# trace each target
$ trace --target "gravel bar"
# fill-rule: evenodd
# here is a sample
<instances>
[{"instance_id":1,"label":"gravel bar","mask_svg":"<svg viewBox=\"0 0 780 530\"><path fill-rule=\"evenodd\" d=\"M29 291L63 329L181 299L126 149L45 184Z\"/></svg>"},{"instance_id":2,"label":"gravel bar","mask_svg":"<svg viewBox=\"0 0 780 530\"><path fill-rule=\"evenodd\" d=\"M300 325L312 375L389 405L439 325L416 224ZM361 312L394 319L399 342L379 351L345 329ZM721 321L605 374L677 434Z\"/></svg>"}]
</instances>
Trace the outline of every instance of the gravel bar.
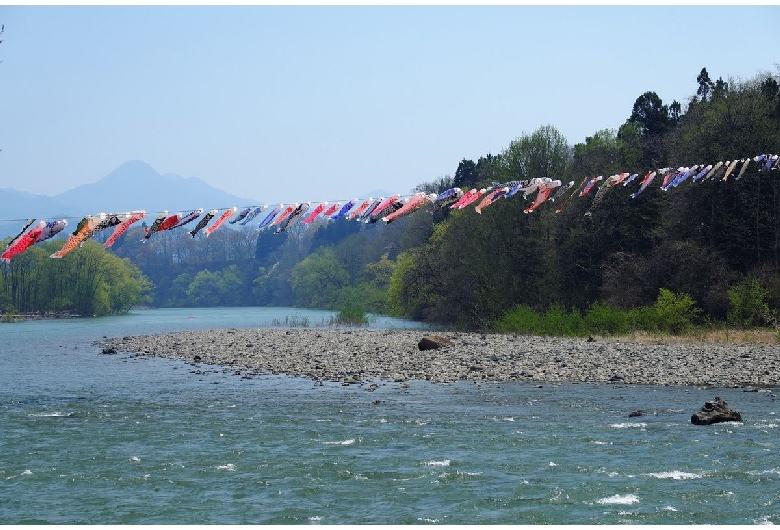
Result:
<instances>
[{"instance_id":1,"label":"gravel bar","mask_svg":"<svg viewBox=\"0 0 780 530\"><path fill-rule=\"evenodd\" d=\"M108 339L99 342L105 353L124 352L144 356L174 358L197 364L217 365L234 370L237 375L281 374L341 383L345 385L378 381L402 382L416 380L446 383L464 380L483 381L584 382L660 385L700 385L730 387L756 386L776 387L780 378L780 346L768 344L696 344L665 341L643 341L542 337L511 334L436 332L435 336L449 340L451 345L421 352L417 345L428 333L418 330L329 329L309 328L266 328L189 331Z\"/></svg>"}]
</instances>

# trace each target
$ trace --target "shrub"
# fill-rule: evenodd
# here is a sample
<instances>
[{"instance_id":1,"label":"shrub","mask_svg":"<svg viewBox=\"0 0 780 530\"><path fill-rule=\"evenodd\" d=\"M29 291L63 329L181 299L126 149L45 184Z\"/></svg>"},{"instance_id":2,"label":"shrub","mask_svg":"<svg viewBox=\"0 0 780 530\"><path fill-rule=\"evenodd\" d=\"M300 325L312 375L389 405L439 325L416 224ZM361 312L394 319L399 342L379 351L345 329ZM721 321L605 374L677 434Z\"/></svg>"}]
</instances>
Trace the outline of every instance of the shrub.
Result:
<instances>
[{"instance_id":1,"label":"shrub","mask_svg":"<svg viewBox=\"0 0 780 530\"><path fill-rule=\"evenodd\" d=\"M335 319L336 324L350 326L368 326L368 318L364 308L360 306L350 305L342 308L336 316Z\"/></svg>"},{"instance_id":2,"label":"shrub","mask_svg":"<svg viewBox=\"0 0 780 530\"><path fill-rule=\"evenodd\" d=\"M727 292L729 303L729 309L727 315L727 321L729 325L744 329L774 324L776 319L767 302L769 291L761 285L756 278L749 278L729 288Z\"/></svg>"},{"instance_id":3,"label":"shrub","mask_svg":"<svg viewBox=\"0 0 780 530\"><path fill-rule=\"evenodd\" d=\"M701 314L701 309L697 308L693 299L687 293L674 293L667 289L661 288L656 302L652 307L654 318L659 330L668 332L674 334L679 334L689 329L693 326L694 321Z\"/></svg>"},{"instance_id":4,"label":"shrub","mask_svg":"<svg viewBox=\"0 0 780 530\"><path fill-rule=\"evenodd\" d=\"M627 325L630 331L639 331L655 332L660 330L656 316L656 311L654 306L648 307L637 307L630 309L627 313Z\"/></svg>"},{"instance_id":5,"label":"shrub","mask_svg":"<svg viewBox=\"0 0 780 530\"><path fill-rule=\"evenodd\" d=\"M595 301L589 308L584 317L584 327L589 333L607 335L612 335L625 334L628 330L628 315L626 311L613 308L600 301Z\"/></svg>"},{"instance_id":6,"label":"shrub","mask_svg":"<svg viewBox=\"0 0 780 530\"><path fill-rule=\"evenodd\" d=\"M510 311L504 314L496 323L496 329L501 332L512 332L530 334L536 333L540 326L540 319L538 314L527 305L518 305Z\"/></svg>"},{"instance_id":7,"label":"shrub","mask_svg":"<svg viewBox=\"0 0 780 530\"><path fill-rule=\"evenodd\" d=\"M579 336L583 331L583 319L580 313L575 309L568 313L563 310L560 306L556 305L550 307L540 320L540 324L539 333L544 335L561 336Z\"/></svg>"}]
</instances>

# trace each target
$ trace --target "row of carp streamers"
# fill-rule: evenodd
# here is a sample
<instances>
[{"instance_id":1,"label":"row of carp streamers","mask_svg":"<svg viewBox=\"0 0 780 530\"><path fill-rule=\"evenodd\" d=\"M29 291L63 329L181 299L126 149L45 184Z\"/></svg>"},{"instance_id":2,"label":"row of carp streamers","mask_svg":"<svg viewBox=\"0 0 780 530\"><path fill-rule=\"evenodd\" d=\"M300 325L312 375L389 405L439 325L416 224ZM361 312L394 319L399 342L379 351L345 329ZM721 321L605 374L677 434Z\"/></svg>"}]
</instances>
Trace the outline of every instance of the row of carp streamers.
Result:
<instances>
[{"instance_id":1,"label":"row of carp streamers","mask_svg":"<svg viewBox=\"0 0 780 530\"><path fill-rule=\"evenodd\" d=\"M342 218L367 223L390 222L428 206L435 210L446 208L462 209L474 203L477 214L501 198L508 199L522 191L524 199L536 192L534 202L523 211L530 214L548 199L552 202L561 200L555 212L560 212L573 197L585 197L600 182L592 202L585 215L590 216L609 189L621 184L625 186L638 178L639 174L619 173L605 179L601 176L584 180L570 195L565 196L574 186L574 180L562 186L561 181L548 178L536 178L499 184L494 182L490 187L465 191L455 187L438 194L415 193L409 196L395 195L389 198L352 199L343 204L323 202L311 209L312 202L280 205L265 214L257 229L275 227L275 233L282 233L298 223L308 225L319 219L336 220ZM760 171L778 170L780 158L775 154L688 167L658 169L645 174L637 191L631 194L632 199L638 197L656 179L662 179L661 190L667 191L690 179L692 182L726 180L732 175L738 180L742 178L751 162ZM265 205L245 208L239 212L237 207L228 208L220 214L218 209L212 209L203 216L204 208L168 216L168 211L161 212L145 230L144 243L155 233L181 227L200 219L189 234L194 238L202 229L207 237L225 223L245 225L270 208ZM113 232L103 245L107 249L134 224L146 216L145 210L125 213L89 215L83 218L60 250L52 254L51 258L61 258L99 232L114 227ZM31 246L51 238L64 229L68 223L66 219L39 222L32 227L36 219L28 219L27 224L8 245L0 260L7 262Z\"/></svg>"}]
</instances>

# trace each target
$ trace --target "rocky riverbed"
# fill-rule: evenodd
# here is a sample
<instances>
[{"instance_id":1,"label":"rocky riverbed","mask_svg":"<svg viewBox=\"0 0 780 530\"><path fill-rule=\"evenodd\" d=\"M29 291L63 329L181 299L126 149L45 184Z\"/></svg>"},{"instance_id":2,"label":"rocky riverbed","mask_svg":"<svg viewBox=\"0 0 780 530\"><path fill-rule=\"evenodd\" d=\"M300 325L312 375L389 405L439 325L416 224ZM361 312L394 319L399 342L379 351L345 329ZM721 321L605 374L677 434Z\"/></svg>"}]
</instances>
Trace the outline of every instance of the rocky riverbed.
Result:
<instances>
[{"instance_id":1,"label":"rocky riverbed","mask_svg":"<svg viewBox=\"0 0 780 530\"><path fill-rule=\"evenodd\" d=\"M521 335L442 332L434 334L450 344L440 348L421 351L418 345L426 333L418 330L379 330L357 329L273 328L264 329L189 331L155 335L116 338L100 341L105 353L125 352L130 354L177 358L194 364L217 365L231 369L238 375L283 374L346 384L394 381L425 380L442 383L460 381L592 382L667 385L757 386L780 386L780 346L767 344L700 344L653 341L537 337Z\"/></svg>"}]
</instances>

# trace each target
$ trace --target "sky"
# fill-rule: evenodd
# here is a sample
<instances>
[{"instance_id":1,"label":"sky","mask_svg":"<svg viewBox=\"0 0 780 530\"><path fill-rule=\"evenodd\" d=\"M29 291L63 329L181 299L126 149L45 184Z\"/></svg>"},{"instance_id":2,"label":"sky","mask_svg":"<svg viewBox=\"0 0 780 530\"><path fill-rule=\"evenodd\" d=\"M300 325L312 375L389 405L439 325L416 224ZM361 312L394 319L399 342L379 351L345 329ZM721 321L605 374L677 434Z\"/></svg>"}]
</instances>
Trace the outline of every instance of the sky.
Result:
<instances>
[{"instance_id":1,"label":"sky","mask_svg":"<svg viewBox=\"0 0 780 530\"><path fill-rule=\"evenodd\" d=\"M159 172L197 178L237 196L267 203L349 199L377 189L408 194L416 185L454 174L460 161L502 152L514 139L551 124L573 145L602 129L618 129L629 116L636 98L652 90L667 104L677 99L684 106L697 89L696 77L705 66L711 78L750 80L762 72L780 73L780 6L437 6L2 6L0 20L5 28L0 46L0 186L50 196L100 179L128 160L144 160Z\"/></svg>"}]
</instances>

